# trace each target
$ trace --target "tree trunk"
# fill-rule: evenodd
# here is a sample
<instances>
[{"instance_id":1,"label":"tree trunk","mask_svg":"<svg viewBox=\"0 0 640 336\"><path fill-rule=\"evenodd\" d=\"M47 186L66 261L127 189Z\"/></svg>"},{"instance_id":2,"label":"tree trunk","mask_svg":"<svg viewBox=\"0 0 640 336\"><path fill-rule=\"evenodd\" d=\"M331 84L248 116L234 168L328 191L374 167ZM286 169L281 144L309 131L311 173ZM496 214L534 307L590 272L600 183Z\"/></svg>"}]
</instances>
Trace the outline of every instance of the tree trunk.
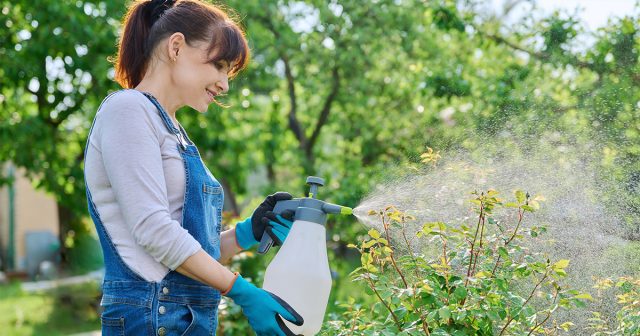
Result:
<instances>
[{"instance_id":1,"label":"tree trunk","mask_svg":"<svg viewBox=\"0 0 640 336\"><path fill-rule=\"evenodd\" d=\"M69 262L68 257L68 251L65 243L67 236L72 232L71 234L74 235L86 229L82 227L81 219L74 213L72 209L64 205L57 201L58 218L59 224L59 233L60 253L60 257L61 267L65 268Z\"/></svg>"},{"instance_id":2,"label":"tree trunk","mask_svg":"<svg viewBox=\"0 0 640 336\"><path fill-rule=\"evenodd\" d=\"M2 240L0 240L0 271L6 271L7 269L7 264L6 255L5 251L4 244L2 244Z\"/></svg>"},{"instance_id":3,"label":"tree trunk","mask_svg":"<svg viewBox=\"0 0 640 336\"><path fill-rule=\"evenodd\" d=\"M60 257L61 266L63 267L67 265L68 259L67 254L67 250L65 245L65 241L68 233L71 229L71 223L73 216L72 211L67 207L58 202L57 205L58 214L59 230Z\"/></svg>"}]
</instances>

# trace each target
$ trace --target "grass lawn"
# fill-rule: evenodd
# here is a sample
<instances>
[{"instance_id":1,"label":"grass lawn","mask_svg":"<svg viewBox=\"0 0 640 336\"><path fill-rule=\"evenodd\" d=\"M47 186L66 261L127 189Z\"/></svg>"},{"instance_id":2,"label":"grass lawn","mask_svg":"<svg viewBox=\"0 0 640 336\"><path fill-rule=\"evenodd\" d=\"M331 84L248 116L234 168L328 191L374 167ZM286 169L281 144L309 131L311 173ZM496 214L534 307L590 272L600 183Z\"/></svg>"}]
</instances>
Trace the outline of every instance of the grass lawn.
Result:
<instances>
[{"instance_id":1,"label":"grass lawn","mask_svg":"<svg viewBox=\"0 0 640 336\"><path fill-rule=\"evenodd\" d=\"M27 293L22 291L19 282L14 282L8 285L0 285L0 323L1 329L0 334L16 336L29 335L64 335L100 329L100 323L96 308L97 298L99 294L99 285L93 283L82 285L65 287L52 291L37 293Z\"/></svg>"}]
</instances>

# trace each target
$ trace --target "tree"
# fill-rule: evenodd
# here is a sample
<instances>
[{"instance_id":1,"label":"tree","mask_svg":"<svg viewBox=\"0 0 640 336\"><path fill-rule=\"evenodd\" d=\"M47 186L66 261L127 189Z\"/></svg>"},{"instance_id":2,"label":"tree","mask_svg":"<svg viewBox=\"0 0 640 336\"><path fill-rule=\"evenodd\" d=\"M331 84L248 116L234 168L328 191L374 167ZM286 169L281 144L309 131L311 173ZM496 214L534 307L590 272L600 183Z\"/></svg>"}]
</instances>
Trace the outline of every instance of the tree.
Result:
<instances>
[{"instance_id":1,"label":"tree","mask_svg":"<svg viewBox=\"0 0 640 336\"><path fill-rule=\"evenodd\" d=\"M88 231L82 224L81 218L86 215L86 205L82 167L84 146L91 119L107 91L115 87L109 75L111 66L105 59L114 53L118 24L113 18L123 14L122 2L75 1L2 1L0 5L2 12L0 23L4 30L0 38L0 56L3 64L0 72L0 161L10 160L16 165L25 169L28 177L34 181L37 187L51 193L57 199L60 224L60 238L63 243L69 232L82 233Z\"/></svg>"}]
</instances>

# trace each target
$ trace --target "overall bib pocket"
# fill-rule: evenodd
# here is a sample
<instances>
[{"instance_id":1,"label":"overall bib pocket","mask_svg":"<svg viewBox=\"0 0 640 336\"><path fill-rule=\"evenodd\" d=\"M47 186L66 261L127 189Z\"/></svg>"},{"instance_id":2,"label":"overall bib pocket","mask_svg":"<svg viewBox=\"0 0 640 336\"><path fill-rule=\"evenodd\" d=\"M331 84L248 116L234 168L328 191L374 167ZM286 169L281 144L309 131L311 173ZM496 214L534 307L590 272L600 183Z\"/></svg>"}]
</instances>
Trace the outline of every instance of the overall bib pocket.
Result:
<instances>
[{"instance_id":1,"label":"overall bib pocket","mask_svg":"<svg viewBox=\"0 0 640 336\"><path fill-rule=\"evenodd\" d=\"M101 316L102 332L102 336L124 336L125 334L124 329L124 325L125 321L124 317L113 317Z\"/></svg>"},{"instance_id":2,"label":"overall bib pocket","mask_svg":"<svg viewBox=\"0 0 640 336\"><path fill-rule=\"evenodd\" d=\"M223 191L222 186L205 183L203 186L203 205L206 218L205 222L207 226L207 231L209 240L214 246L219 244L219 236L221 232L222 199Z\"/></svg>"}]
</instances>

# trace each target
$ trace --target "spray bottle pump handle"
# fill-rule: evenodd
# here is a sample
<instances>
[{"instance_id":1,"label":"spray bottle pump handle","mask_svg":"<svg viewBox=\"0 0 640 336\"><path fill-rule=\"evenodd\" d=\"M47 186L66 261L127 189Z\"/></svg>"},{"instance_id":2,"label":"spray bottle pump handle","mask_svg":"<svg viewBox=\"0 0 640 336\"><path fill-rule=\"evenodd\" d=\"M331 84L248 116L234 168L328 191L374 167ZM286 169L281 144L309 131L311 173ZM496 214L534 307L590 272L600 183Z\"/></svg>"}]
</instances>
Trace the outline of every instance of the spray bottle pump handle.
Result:
<instances>
[{"instance_id":1,"label":"spray bottle pump handle","mask_svg":"<svg viewBox=\"0 0 640 336\"><path fill-rule=\"evenodd\" d=\"M311 198L317 198L317 194L319 186L324 186L325 182L323 178L312 176L308 176L306 182L310 187L310 189L308 197Z\"/></svg>"}]
</instances>

